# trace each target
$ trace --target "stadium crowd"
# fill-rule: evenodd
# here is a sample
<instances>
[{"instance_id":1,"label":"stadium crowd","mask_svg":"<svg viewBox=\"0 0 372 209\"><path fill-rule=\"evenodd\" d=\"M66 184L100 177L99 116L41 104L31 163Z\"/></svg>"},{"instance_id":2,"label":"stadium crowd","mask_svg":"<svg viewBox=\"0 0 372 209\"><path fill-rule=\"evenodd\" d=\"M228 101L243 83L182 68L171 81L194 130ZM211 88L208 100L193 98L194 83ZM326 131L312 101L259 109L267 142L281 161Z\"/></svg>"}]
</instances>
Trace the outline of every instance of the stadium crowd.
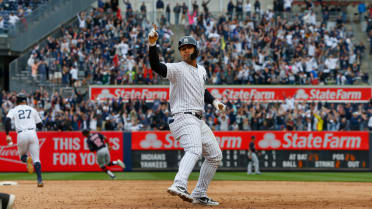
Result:
<instances>
[{"instance_id":1,"label":"stadium crowd","mask_svg":"<svg viewBox=\"0 0 372 209\"><path fill-rule=\"evenodd\" d=\"M210 78L208 82L214 85L237 84L301 84L316 85L321 83L342 85L352 84L358 79L368 83L368 75L360 72L361 61L365 50L363 43L353 43L353 32L347 29L343 18L339 18L335 27L329 29L327 16L322 16L319 26L316 15L310 7L303 13L292 15L287 5L282 8L289 13L281 13L280 9L261 11L258 0L229 2L227 15L213 15L208 10L209 0L202 0L202 11L194 1L190 10L185 4L176 6L172 11L168 5L157 4L159 15L159 38L158 45L161 60L165 62L175 62L171 39L173 33L170 29L170 12L174 12L175 21L185 25L185 32L194 36L199 42L199 63L205 66ZM116 85L129 84L158 84L165 82L156 73L152 73L147 58L147 34L152 26L146 16L146 6L142 5L139 12L134 12L129 0L125 0L126 12L119 11L117 0L115 4L99 1L98 7L79 13L77 17L79 23L61 27L62 37L48 37L45 45L34 46L27 63L34 79L48 80L70 86L77 87L88 84ZM298 102L289 97L282 103L268 103L233 101L226 101L227 111L223 113L216 112L212 106L206 106L204 118L213 130L306 130L310 131L363 130L372 130L372 103L313 103ZM63 97L58 91L50 95L45 90L41 89L29 95L29 104L33 105L41 115L44 122L44 130L54 130L58 131L90 129L95 130L118 130L125 131L148 130L168 130L169 104L165 101L156 100L152 102L135 99L128 101L113 99L92 101L87 99L87 94L76 90L71 97ZM2 92L0 96L2 119L4 121L7 111L15 105L15 92Z\"/></svg>"},{"instance_id":2,"label":"stadium crowd","mask_svg":"<svg viewBox=\"0 0 372 209\"><path fill-rule=\"evenodd\" d=\"M121 15L120 9L116 8L119 12L113 13L114 8L103 4L101 8L94 8L86 12L81 12L78 16L79 22L77 26L73 25L60 28L64 36L58 38L48 37L46 45L42 47L36 46L33 50L27 62L27 66L32 73L33 79L51 80L52 82L61 83L67 85L78 86L88 84L125 84L158 83L158 75L153 75L146 58L147 50L147 34L152 26L143 14L131 12L130 3L123 18ZM170 49L170 37L173 33L166 24L159 28L160 46L168 51L164 51L163 56L166 61L172 62L175 59L170 55L174 52Z\"/></svg>"},{"instance_id":3,"label":"stadium crowd","mask_svg":"<svg viewBox=\"0 0 372 209\"><path fill-rule=\"evenodd\" d=\"M45 4L50 0L1 0L0 3L0 33L5 33L10 29L15 26L15 24L19 21L23 21L25 17L29 15L37 8L41 5Z\"/></svg>"},{"instance_id":4,"label":"stadium crowd","mask_svg":"<svg viewBox=\"0 0 372 209\"><path fill-rule=\"evenodd\" d=\"M335 27L327 27L329 17L323 15L318 25L318 18L311 7L303 13L282 13L277 7L275 12L271 10L264 11L260 9L259 1L238 1L234 5L232 0L227 7L227 15L212 15L208 10L208 1L204 0L202 4L203 10L200 10L195 0L190 9L185 4L181 5L177 4L173 10L175 21L185 25L186 34L190 34L196 38L200 45L200 56L198 62L207 68L210 84L218 85L231 84L290 84L313 85L322 84L353 85L357 79L368 84L368 74L360 71L362 58L366 48L362 42L357 43L353 42L353 32L346 27L343 18L339 18ZM152 26L146 16L146 6L142 4L139 12L134 12L130 2L125 0L126 7L124 13L115 5L101 3L98 7L85 12L81 12L78 16L79 24L60 28L64 36L56 38L49 37L44 47L36 46L29 58L27 66L35 79L49 80L67 85L78 86L89 84L159 84L165 82L157 74L153 74L148 63L147 52L147 33ZM173 33L169 26L171 9L167 6L156 10L162 12L159 19L159 39L158 46L161 53L160 61L171 62L175 60L171 39Z\"/></svg>"},{"instance_id":5,"label":"stadium crowd","mask_svg":"<svg viewBox=\"0 0 372 209\"><path fill-rule=\"evenodd\" d=\"M291 98L287 98L283 103L261 103L253 101L246 102L236 101L226 101L227 109L225 113L220 113L208 104L205 108L204 119L213 130L287 130L310 131L364 130L372 130L372 100L368 103L313 103L298 102ZM44 124L44 131L76 131L85 129L109 131L109 130L126 131L149 130L168 130L168 119L170 115L169 104L165 101L156 100L152 102L137 99L126 101L119 99L108 99L104 101L96 100L86 100L87 93L76 90L70 97L62 96L58 91L49 96L46 90L40 89L28 95L28 103L36 109L40 114ZM3 124L7 113L15 105L16 93L2 91L0 95L1 115Z\"/></svg>"},{"instance_id":6,"label":"stadium crowd","mask_svg":"<svg viewBox=\"0 0 372 209\"><path fill-rule=\"evenodd\" d=\"M310 7L302 13L290 13L290 7L285 8L284 12L270 10L262 11L256 0L254 12L242 13L242 0L235 5L230 0L227 16L220 16L215 18L211 15L195 11L195 21L186 25L186 31L199 40L202 55L199 61L207 68L213 84L299 84L304 85L309 84L316 85L320 83L324 84L351 85L358 79L368 83L368 73L361 73L360 68L365 48L363 42L353 43L353 31L347 28L342 18L337 19L335 27L329 27L329 18L325 16L319 21L314 10Z\"/></svg>"}]
</instances>

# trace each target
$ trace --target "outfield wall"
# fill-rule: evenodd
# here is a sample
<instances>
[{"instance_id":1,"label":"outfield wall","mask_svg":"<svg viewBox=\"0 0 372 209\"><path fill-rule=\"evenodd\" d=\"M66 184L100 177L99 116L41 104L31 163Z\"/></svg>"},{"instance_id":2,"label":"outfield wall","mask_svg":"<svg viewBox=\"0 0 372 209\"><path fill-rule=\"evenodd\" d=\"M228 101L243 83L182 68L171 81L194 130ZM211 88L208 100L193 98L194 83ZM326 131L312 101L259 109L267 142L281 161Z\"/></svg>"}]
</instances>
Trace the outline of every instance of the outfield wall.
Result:
<instances>
[{"instance_id":1,"label":"outfield wall","mask_svg":"<svg viewBox=\"0 0 372 209\"><path fill-rule=\"evenodd\" d=\"M256 136L256 146L259 151L260 166L262 171L275 170L287 171L291 170L302 171L317 170L350 171L372 171L372 134L368 132L356 131L350 131L330 132L326 131L318 132L309 132L301 131L297 132L275 131L253 131L249 132L239 131L215 131L216 138L223 152L223 162L218 170L246 171L248 160L248 144L252 135ZM156 171L177 170L179 161L182 157L183 153L178 141L174 139L168 131L142 131L140 132L102 132L109 140L112 148L111 153L112 160L120 159L125 162L127 171ZM55 172L62 172L101 171L96 162L95 153L90 153L81 132L38 132L40 144L40 157L44 171ZM16 145L7 146L4 141L0 143L0 172L25 172L25 166L19 159ZM200 169L202 161L199 161L194 169ZM9 133L15 142L16 132ZM122 169L115 165L111 170L118 171ZM0 131L0 137L5 139L5 133Z\"/></svg>"}]
</instances>

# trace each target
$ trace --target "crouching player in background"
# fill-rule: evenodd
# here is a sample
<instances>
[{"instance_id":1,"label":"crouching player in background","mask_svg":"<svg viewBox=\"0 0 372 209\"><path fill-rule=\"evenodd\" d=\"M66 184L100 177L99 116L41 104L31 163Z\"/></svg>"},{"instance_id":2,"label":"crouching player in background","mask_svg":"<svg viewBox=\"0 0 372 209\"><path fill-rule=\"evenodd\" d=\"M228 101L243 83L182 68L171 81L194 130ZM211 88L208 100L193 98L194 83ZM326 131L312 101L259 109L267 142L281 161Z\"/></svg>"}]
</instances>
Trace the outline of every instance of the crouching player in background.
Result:
<instances>
[{"instance_id":1,"label":"crouching player in background","mask_svg":"<svg viewBox=\"0 0 372 209\"><path fill-rule=\"evenodd\" d=\"M110 146L106 137L99 133L93 133L92 135L88 129L82 131L82 134L88 139L86 140L89 150L92 152L96 152L96 155L97 163L103 171L107 173L112 179L116 178L114 174L107 168L109 166L118 165L124 169L125 167L124 163L119 159L115 161L111 161L110 159L110 155L109 150L111 150Z\"/></svg>"}]
</instances>

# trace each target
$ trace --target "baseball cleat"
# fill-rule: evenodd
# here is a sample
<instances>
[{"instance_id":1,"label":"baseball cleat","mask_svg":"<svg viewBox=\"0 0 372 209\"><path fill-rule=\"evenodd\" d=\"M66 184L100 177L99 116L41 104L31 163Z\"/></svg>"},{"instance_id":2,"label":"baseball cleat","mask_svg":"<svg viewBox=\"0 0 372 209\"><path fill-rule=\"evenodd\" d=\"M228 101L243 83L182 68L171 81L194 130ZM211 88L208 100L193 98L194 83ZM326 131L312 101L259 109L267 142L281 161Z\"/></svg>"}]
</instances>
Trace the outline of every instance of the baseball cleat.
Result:
<instances>
[{"instance_id":1,"label":"baseball cleat","mask_svg":"<svg viewBox=\"0 0 372 209\"><path fill-rule=\"evenodd\" d=\"M191 202L193 202L193 198L191 196L184 187L178 186L173 186L172 184L172 186L168 188L167 192L173 196L177 195L178 196L183 200L187 202L193 203Z\"/></svg>"},{"instance_id":2,"label":"baseball cleat","mask_svg":"<svg viewBox=\"0 0 372 209\"><path fill-rule=\"evenodd\" d=\"M195 197L194 196L193 201L192 203L194 204L198 204L205 205L214 206L219 205L219 202L216 201L208 197Z\"/></svg>"},{"instance_id":3,"label":"baseball cleat","mask_svg":"<svg viewBox=\"0 0 372 209\"><path fill-rule=\"evenodd\" d=\"M43 182L38 182L37 185L39 187L43 187L44 186Z\"/></svg>"},{"instance_id":4,"label":"baseball cleat","mask_svg":"<svg viewBox=\"0 0 372 209\"><path fill-rule=\"evenodd\" d=\"M124 169L125 169L125 165L119 158L117 161L118 165Z\"/></svg>"},{"instance_id":5,"label":"baseball cleat","mask_svg":"<svg viewBox=\"0 0 372 209\"><path fill-rule=\"evenodd\" d=\"M33 162L32 161L32 157L28 157L27 160L27 169L28 173L32 174L34 171Z\"/></svg>"}]
</instances>

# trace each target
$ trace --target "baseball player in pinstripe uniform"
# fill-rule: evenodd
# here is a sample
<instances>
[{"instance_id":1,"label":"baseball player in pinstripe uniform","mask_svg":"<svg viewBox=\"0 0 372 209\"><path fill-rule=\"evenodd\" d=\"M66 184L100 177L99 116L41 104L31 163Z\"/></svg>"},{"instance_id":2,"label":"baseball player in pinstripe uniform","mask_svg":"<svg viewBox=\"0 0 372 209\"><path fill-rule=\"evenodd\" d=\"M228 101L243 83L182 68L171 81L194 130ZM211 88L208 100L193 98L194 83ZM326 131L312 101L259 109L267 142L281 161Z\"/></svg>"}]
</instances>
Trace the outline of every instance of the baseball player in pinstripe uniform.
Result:
<instances>
[{"instance_id":1,"label":"baseball player in pinstripe uniform","mask_svg":"<svg viewBox=\"0 0 372 209\"><path fill-rule=\"evenodd\" d=\"M35 169L37 176L37 187L43 187L43 183L41 173L41 165L39 157L39 143L38 138L36 132L36 128L41 129L42 127L42 122L38 113L35 109L27 105L27 98L25 94L19 93L17 96L17 106L9 111L6 117L5 127L6 137L8 144L12 144L12 140L9 134L11 127L11 120L14 120L16 132L17 132L17 139L18 151L23 162L27 163L27 169L29 173L33 173L34 169ZM26 156L29 151L31 157Z\"/></svg>"},{"instance_id":2,"label":"baseball player in pinstripe uniform","mask_svg":"<svg viewBox=\"0 0 372 209\"><path fill-rule=\"evenodd\" d=\"M170 104L172 116L169 120L169 126L172 134L179 142L185 153L179 164L179 169L173 184L167 191L172 195L176 195L186 201L197 204L210 205L219 205L219 203L207 196L207 192L208 186L222 160L222 153L218 143L212 131L202 119L205 102L212 104L220 111L225 111L225 105L218 100L214 98L206 88L205 83L207 76L205 68L197 64L196 59L198 55L198 48L196 40L190 36L186 36L180 39L178 46L183 62L160 64L156 47L156 43L158 36L156 29L156 24L149 34L149 57L151 68L156 72L170 81ZM190 195L187 190L188 178L196 163L202 156L205 158L200 171L200 175L196 186Z\"/></svg>"}]
</instances>

